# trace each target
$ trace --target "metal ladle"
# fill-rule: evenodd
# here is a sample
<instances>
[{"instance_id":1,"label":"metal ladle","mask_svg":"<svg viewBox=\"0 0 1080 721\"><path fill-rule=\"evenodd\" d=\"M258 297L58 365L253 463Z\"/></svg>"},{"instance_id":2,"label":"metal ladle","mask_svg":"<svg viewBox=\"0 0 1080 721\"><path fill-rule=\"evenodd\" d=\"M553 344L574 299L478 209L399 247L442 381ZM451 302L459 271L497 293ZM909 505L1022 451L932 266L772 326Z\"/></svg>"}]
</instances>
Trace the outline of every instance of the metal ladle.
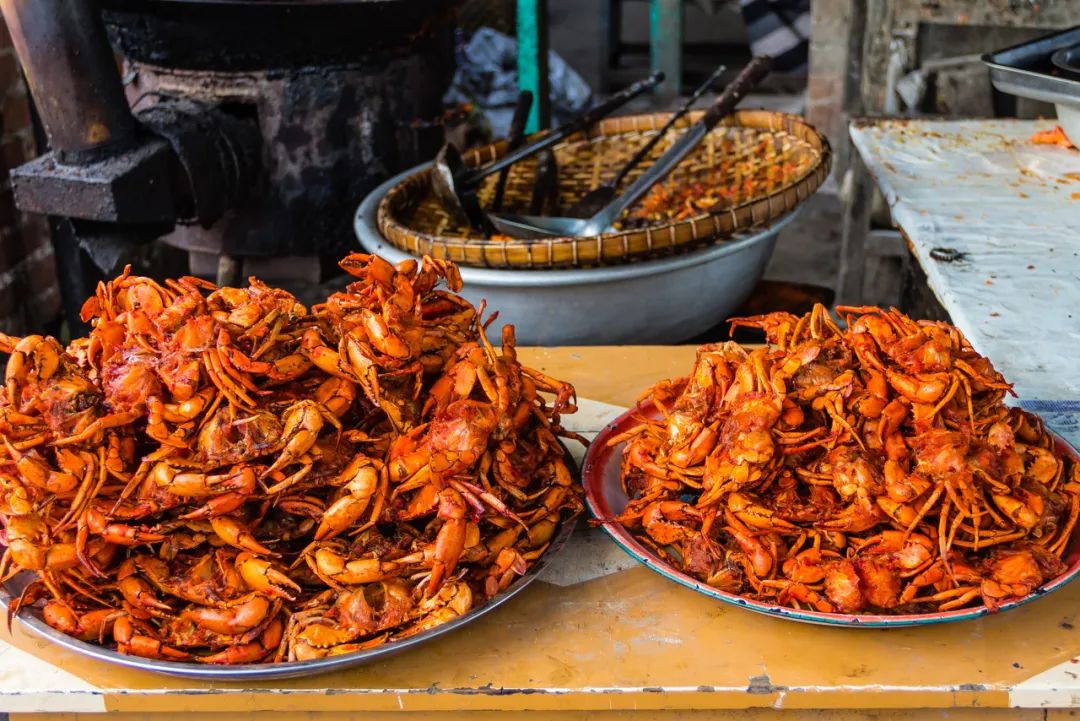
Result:
<instances>
[{"instance_id":1,"label":"metal ladle","mask_svg":"<svg viewBox=\"0 0 1080 721\"><path fill-rule=\"evenodd\" d=\"M499 233L519 238L571 237L587 237L600 234L608 230L619 216L680 163L704 138L721 119L732 111L745 94L767 75L772 65L772 59L766 55L753 59L739 74L698 121L693 125L655 162L651 168L631 184L622 195L590 218L549 217L504 213L490 213L487 217Z\"/></svg>"}]
</instances>

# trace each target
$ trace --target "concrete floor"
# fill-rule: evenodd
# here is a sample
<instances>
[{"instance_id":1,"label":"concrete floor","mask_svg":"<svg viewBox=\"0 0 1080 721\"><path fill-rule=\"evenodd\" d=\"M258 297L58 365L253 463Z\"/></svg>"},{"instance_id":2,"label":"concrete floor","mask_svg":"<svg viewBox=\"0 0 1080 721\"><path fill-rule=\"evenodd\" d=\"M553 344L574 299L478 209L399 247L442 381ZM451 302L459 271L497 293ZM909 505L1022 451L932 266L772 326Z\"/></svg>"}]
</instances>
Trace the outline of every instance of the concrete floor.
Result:
<instances>
[{"instance_id":1,"label":"concrete floor","mask_svg":"<svg viewBox=\"0 0 1080 721\"><path fill-rule=\"evenodd\" d=\"M841 217L842 211L840 201L834 193L819 190L805 205L800 215L780 235L772 258L765 271L764 279L799 283L835 289L839 261Z\"/></svg>"}]
</instances>

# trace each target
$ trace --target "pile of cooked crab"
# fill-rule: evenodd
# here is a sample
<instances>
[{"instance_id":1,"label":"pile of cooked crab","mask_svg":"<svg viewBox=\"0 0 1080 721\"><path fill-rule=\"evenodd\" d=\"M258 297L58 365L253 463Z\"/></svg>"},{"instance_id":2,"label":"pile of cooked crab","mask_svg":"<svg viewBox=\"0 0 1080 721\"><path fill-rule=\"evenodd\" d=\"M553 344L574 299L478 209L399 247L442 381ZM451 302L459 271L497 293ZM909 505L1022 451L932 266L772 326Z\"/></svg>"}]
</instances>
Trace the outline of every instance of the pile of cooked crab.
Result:
<instances>
[{"instance_id":1,"label":"pile of cooked crab","mask_svg":"<svg viewBox=\"0 0 1080 721\"><path fill-rule=\"evenodd\" d=\"M0 519L3 525L3 578L33 574L9 610L36 605L48 624L72 636L146 658L228 664L305 660L369 648L422 632L464 615L526 574L580 504L580 491L567 467L559 414L574 411L574 388L517 362L513 328L507 325L497 346L489 342L480 310L456 294L461 282L455 265L426 258L393 266L374 255L352 254L340 263L356 280L309 310L288 293L251 279L247 288L218 287L192 276L160 283L126 273L99 286L82 311L93 330L64 347L51 336L0 337L0 349L9 354L0 404Z\"/></svg>"},{"instance_id":2,"label":"pile of cooked crab","mask_svg":"<svg viewBox=\"0 0 1080 721\"><path fill-rule=\"evenodd\" d=\"M784 312L733 320L733 325L763 329L769 345L749 351L734 343L702 346L689 377L659 383L648 392L640 423L610 442L625 443L620 477L631 502L617 520L672 566L717 588L758 601L822 613L905 614L950 611L983 604L991 610L1028 595L1062 573L1080 508L1080 469L1056 449L1054 437L1036 416L1003 403L1010 386L953 325L913 320L894 309L840 307L843 329L819 306L801 318Z\"/></svg>"}]
</instances>

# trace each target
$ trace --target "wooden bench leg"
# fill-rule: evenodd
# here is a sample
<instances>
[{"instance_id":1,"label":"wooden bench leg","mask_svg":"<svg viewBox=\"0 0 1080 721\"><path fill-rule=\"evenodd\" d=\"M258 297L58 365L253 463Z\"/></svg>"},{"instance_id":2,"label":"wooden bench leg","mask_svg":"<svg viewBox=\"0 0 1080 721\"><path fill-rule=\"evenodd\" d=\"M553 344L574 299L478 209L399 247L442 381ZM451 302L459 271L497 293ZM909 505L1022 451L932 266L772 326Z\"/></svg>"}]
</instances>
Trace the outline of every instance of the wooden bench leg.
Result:
<instances>
[{"instance_id":1,"label":"wooden bench leg","mask_svg":"<svg viewBox=\"0 0 1080 721\"><path fill-rule=\"evenodd\" d=\"M862 303L866 261L866 242L870 227L870 218L873 189L873 181L858 151L851 153L849 165L850 180L843 215L840 259L837 286L837 304L858 305Z\"/></svg>"}]
</instances>

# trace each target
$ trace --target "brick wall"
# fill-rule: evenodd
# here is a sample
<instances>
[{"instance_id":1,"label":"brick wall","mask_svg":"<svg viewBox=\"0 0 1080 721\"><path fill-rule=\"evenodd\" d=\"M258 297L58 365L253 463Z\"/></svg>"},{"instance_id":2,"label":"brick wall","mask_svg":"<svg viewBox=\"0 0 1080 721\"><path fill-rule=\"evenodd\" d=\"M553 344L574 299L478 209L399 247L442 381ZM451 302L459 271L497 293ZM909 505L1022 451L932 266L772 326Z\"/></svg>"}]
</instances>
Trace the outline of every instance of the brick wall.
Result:
<instances>
[{"instance_id":1,"label":"brick wall","mask_svg":"<svg viewBox=\"0 0 1080 721\"><path fill-rule=\"evenodd\" d=\"M6 26L0 19L0 331L16 334L45 330L59 317L60 305L53 251L46 217L21 213L15 208L9 170L35 157L36 151L30 109L30 100Z\"/></svg>"}]
</instances>

